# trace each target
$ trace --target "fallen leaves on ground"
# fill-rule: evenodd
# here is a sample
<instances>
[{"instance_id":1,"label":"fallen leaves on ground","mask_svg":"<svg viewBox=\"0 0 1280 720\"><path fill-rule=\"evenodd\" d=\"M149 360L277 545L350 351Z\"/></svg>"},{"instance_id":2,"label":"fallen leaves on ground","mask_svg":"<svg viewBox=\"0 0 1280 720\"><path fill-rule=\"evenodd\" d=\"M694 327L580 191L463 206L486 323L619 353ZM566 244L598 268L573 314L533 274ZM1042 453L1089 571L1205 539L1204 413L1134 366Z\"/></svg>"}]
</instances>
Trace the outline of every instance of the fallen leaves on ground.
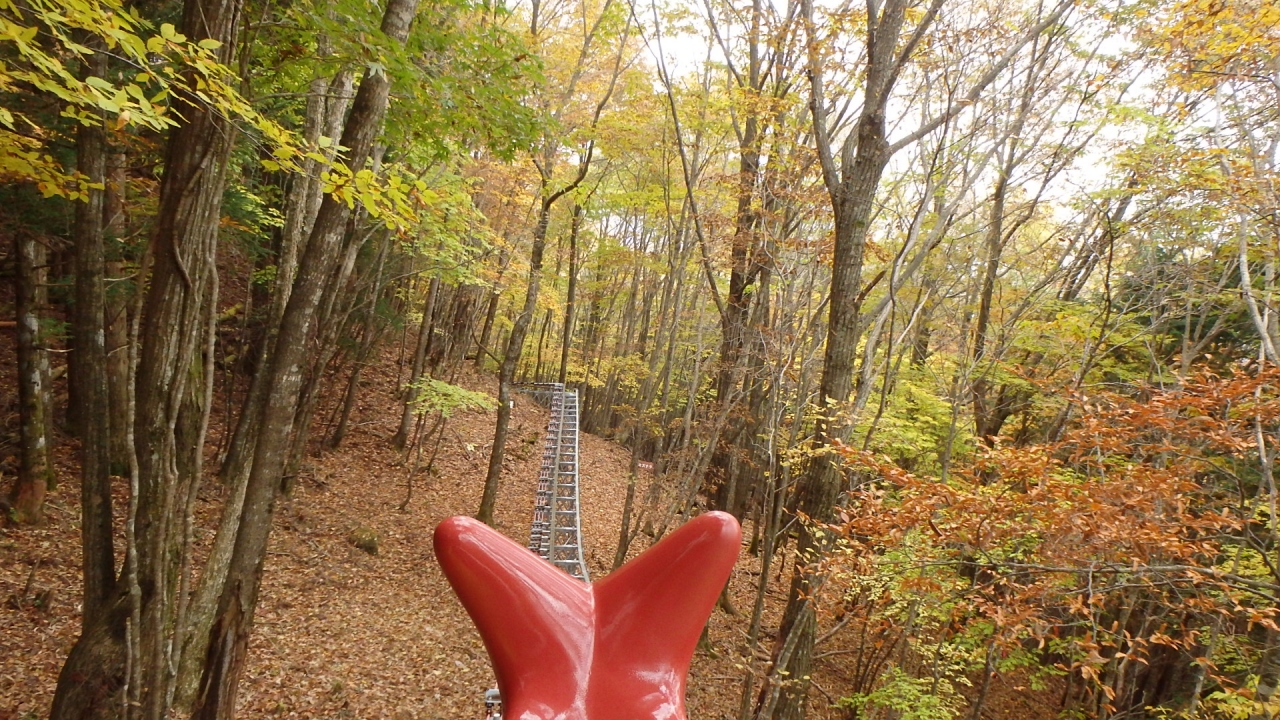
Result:
<instances>
[{"instance_id":1,"label":"fallen leaves on ground","mask_svg":"<svg viewBox=\"0 0 1280 720\"><path fill-rule=\"evenodd\" d=\"M478 635L444 578L430 548L433 527L448 516L473 513L478 506L493 432L493 412L466 412L451 417L430 477L418 471L409 505L401 512L414 459L391 447L400 416L395 363L389 358L366 370L350 434L339 449L308 458L293 495L279 503L239 706L241 717L443 719L483 718L482 692L496 683ZM62 446L57 457L60 485L50 496L48 524L37 529L0 529L0 720L47 717L59 670L79 630L79 580L78 482L71 446ZM759 574L759 563L744 551L729 586L736 617L717 609L708 628L709 647L698 652L689 679L688 706L694 720L736 719L741 698L745 636ZM588 564L594 577L604 576L612 566L627 488L629 451L611 442L585 433L581 437L581 521ZM548 411L521 394L516 400L495 521L496 528L523 544L527 539ZM789 564L776 561L764 613L765 653L785 602ZM197 553L210 544L222 496L216 480L206 481L198 514ZM846 668L827 660L814 673L820 686L839 689ZM456 382L496 396L496 381L488 375L468 374ZM839 715L818 695L809 713L818 720ZM377 554L358 548L352 538L376 536ZM649 540L641 533L630 555L640 552ZM328 429L319 423L314 431L317 446ZM646 472L635 495L642 501ZM426 465L429 447L417 464Z\"/></svg>"}]
</instances>

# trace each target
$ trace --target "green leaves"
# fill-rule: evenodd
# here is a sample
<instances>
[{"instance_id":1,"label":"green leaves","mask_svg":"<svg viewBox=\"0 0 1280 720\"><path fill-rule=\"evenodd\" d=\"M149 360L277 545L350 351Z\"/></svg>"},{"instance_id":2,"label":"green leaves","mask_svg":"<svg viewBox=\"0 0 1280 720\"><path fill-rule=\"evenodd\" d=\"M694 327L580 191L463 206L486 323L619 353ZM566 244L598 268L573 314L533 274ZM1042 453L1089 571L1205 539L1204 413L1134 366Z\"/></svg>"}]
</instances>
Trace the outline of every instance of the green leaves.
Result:
<instances>
[{"instance_id":1,"label":"green leaves","mask_svg":"<svg viewBox=\"0 0 1280 720\"><path fill-rule=\"evenodd\" d=\"M239 78L213 54L222 44L208 39L193 44L170 23L161 24L158 35L145 35L150 27L115 0L31 0L20 7L12 0L0 0L0 43L12 61L0 64L0 92L10 96L33 93L48 96L65 104L62 115L86 125L105 122L115 129L163 131L177 124L177 118L167 105L174 95L255 128L273 149L272 169L296 170L296 161L307 153L290 133L255 110L238 92ZM21 111L7 110L0 114L0 181L35 184L44 195L79 199L88 187L76 173L67 169L41 150L56 134ZM111 78L91 76L81 79L79 65L98 52L95 45L110 52L126 68ZM11 107L23 107L27 101L8 102Z\"/></svg>"},{"instance_id":2,"label":"green leaves","mask_svg":"<svg viewBox=\"0 0 1280 720\"><path fill-rule=\"evenodd\" d=\"M428 377L424 377L411 386L414 394L414 411L419 415L434 413L440 413L442 417L447 418L458 412L481 410L493 410L497 408L497 401L485 393L467 390L458 386Z\"/></svg>"},{"instance_id":3,"label":"green leaves","mask_svg":"<svg viewBox=\"0 0 1280 720\"><path fill-rule=\"evenodd\" d=\"M869 693L860 693L841 700L838 706L855 709L859 717L876 715L878 711L894 711L901 720L948 720L959 716L967 702L946 679L914 678L908 675L899 667L893 666L885 672L878 687Z\"/></svg>"}]
</instances>

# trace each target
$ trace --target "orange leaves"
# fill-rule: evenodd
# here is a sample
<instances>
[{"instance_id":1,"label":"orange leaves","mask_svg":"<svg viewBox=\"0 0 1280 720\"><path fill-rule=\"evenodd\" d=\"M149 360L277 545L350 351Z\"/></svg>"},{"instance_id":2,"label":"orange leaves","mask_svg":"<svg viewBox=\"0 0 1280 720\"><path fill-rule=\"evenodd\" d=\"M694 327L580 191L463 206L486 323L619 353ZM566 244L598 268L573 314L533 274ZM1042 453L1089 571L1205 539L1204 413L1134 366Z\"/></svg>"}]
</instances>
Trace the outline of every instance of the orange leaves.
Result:
<instances>
[{"instance_id":1,"label":"orange leaves","mask_svg":"<svg viewBox=\"0 0 1280 720\"><path fill-rule=\"evenodd\" d=\"M1128 394L1102 393L1072 398L1078 419L1059 442L1019 447L1002 445L982 451L968 466L956 469L946 482L913 475L875 455L837 445L849 468L876 479L861 484L838 516L844 551L832 562L850 578L869 618L901 605L901 598L930 598L948 608L944 635L961 636L984 624L1007 638L1054 638L1055 647L1070 649L1068 666L1096 688L1105 703L1114 689L1104 668L1119 662L1140 665L1155 661L1159 647L1198 654L1207 623L1277 628L1275 599L1280 587L1268 566L1240 552L1242 528L1261 524L1251 503L1261 489L1256 429L1260 423L1269 451L1277 451L1274 429L1280 425L1280 370L1226 378L1200 375L1173 389L1131 388Z\"/></svg>"}]
</instances>

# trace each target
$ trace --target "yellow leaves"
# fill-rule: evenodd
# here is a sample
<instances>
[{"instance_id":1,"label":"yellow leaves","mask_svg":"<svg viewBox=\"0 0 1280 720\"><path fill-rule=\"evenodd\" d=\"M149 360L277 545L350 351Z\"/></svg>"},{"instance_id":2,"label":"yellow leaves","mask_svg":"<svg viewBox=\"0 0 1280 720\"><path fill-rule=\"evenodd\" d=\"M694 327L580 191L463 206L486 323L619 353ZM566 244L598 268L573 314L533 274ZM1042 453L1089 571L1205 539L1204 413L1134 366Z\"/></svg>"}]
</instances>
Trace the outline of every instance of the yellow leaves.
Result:
<instances>
[{"instance_id":1,"label":"yellow leaves","mask_svg":"<svg viewBox=\"0 0 1280 720\"><path fill-rule=\"evenodd\" d=\"M116 0L30 0L19 13L13 3L5 0L0 6L0 39L11 62L0 65L0 88L14 93L25 86L67 103L61 114L83 124L103 122L105 114L118 130L136 124L157 130L173 125L163 109L143 95L143 85L161 83L151 74L139 72L134 82L119 84L97 77L79 78L74 70L80 60L93 55L95 42L107 48L119 48L126 61L136 66L147 66L146 45L136 34L141 26L135 15L121 11ZM6 137L2 143L7 160L0 168L0 176L4 181L33 183L45 196L59 195L77 200L86 194L74 174L66 172L54 158L37 150L46 139L43 129L19 110L4 110L0 124L13 131L20 121L33 129L28 138ZM94 43L83 39L87 36L95 38Z\"/></svg>"},{"instance_id":2,"label":"yellow leaves","mask_svg":"<svg viewBox=\"0 0 1280 720\"><path fill-rule=\"evenodd\" d=\"M312 161L327 169L322 174L324 190L352 208L359 205L388 228L406 235L426 221L447 229L450 218L433 218L428 210L438 199L421 180L394 166L377 175L368 168L354 173L332 155L341 150L334 138L321 137L314 147L304 144L295 134L259 113L238 91L239 78L214 55L224 46L214 39L191 40L168 22L151 35L135 12L122 7L121 0L24 0L20 9L14 0L0 0L0 81L0 91L46 94L64 103L62 115L84 125L104 123L118 131L138 127L160 132L176 125L179 114L166 107L173 97L253 130L271 151L261 165L272 172L299 172L301 163ZM46 196L60 196L75 200L85 198L90 187L43 148L55 138L23 112L20 101L0 110L0 182L32 183ZM138 71L123 77L80 77L80 63L105 47Z\"/></svg>"},{"instance_id":3,"label":"yellow leaves","mask_svg":"<svg viewBox=\"0 0 1280 720\"><path fill-rule=\"evenodd\" d=\"M154 36L146 40L145 45L146 51L152 53L162 53L166 48L167 43L162 37Z\"/></svg>"},{"instance_id":4,"label":"yellow leaves","mask_svg":"<svg viewBox=\"0 0 1280 720\"><path fill-rule=\"evenodd\" d=\"M1171 4L1166 11L1148 19L1145 31L1149 44L1166 54L1176 82L1187 88L1211 88L1231 79L1268 76L1268 65L1280 52L1280 7L1269 0L1180 0Z\"/></svg>"},{"instance_id":5,"label":"yellow leaves","mask_svg":"<svg viewBox=\"0 0 1280 720\"><path fill-rule=\"evenodd\" d=\"M98 186L85 182L85 177L77 173L63 173L57 163L50 155L39 152L40 144L38 140L6 131L0 129L0 178L20 178L34 185L45 198L57 196L73 200L85 198L89 189Z\"/></svg>"},{"instance_id":6,"label":"yellow leaves","mask_svg":"<svg viewBox=\"0 0 1280 720\"><path fill-rule=\"evenodd\" d=\"M165 40L178 44L184 43L187 39L182 34L178 33L173 25L169 23L163 23L160 28L160 36Z\"/></svg>"},{"instance_id":7,"label":"yellow leaves","mask_svg":"<svg viewBox=\"0 0 1280 720\"><path fill-rule=\"evenodd\" d=\"M26 43L32 42L35 38L38 29L34 27L28 28L20 28L18 32L11 36L12 39Z\"/></svg>"},{"instance_id":8,"label":"yellow leaves","mask_svg":"<svg viewBox=\"0 0 1280 720\"><path fill-rule=\"evenodd\" d=\"M340 179L339 175L332 171L326 171L321 174L322 190L323 194L334 194L340 186Z\"/></svg>"},{"instance_id":9,"label":"yellow leaves","mask_svg":"<svg viewBox=\"0 0 1280 720\"><path fill-rule=\"evenodd\" d=\"M0 90L45 93L66 103L62 115L85 125L105 122L119 132L135 126L161 132L177 122L166 106L173 95L256 129L273 150L273 157L264 164L276 170L297 171L297 160L307 156L325 161L313 148L301 147L293 134L260 114L238 91L239 79L213 55L223 44L211 38L192 42L171 23L160 24L158 35L142 36L144 26L134 11L125 10L118 0L28 0L19 11L12 0L0 0L0 45L9 61L0 65ZM28 137L11 136L0 139L0 151L5 152L5 161L0 164L0 181L34 183L43 193L77 199L83 195L74 176L49 155L38 151L47 139L38 124L24 116L18 106L0 112L0 125L14 132L19 121L33 129L22 133ZM79 61L95 54L94 44L111 49L129 65L144 69L127 78L78 77Z\"/></svg>"}]
</instances>

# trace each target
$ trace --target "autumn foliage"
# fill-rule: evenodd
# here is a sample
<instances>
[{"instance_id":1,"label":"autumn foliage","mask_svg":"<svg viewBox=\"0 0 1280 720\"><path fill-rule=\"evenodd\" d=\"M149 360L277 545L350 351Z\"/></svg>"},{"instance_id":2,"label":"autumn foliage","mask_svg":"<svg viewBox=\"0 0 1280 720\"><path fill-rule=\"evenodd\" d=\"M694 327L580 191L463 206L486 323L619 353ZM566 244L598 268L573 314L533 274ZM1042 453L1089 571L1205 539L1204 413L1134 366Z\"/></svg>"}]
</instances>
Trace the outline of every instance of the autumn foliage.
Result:
<instances>
[{"instance_id":1,"label":"autumn foliage","mask_svg":"<svg viewBox=\"0 0 1280 720\"><path fill-rule=\"evenodd\" d=\"M1280 417L1279 371L1220 377L1204 374L1174 388L1136 387L1077 396L1071 402L1079 418L1058 442L1022 446L996 445L944 481L912 475L870 453L840 447L846 461L864 480L853 490L838 523L826 529L838 537L840 550L829 560L832 583L824 589L829 613L853 614L881 640L915 656L913 662L938 665L944 645L986 644L988 670L1037 661L1040 675L1066 675L1063 708L1072 700L1106 713L1156 706L1200 686L1220 688L1207 696L1226 715L1253 704L1258 677L1242 671L1266 647L1262 639L1277 630L1275 597L1280 581L1273 558L1276 521L1270 466L1258 467L1259 442L1268 458L1275 453L1274 429ZM971 658L951 668L960 680L973 670Z\"/></svg>"}]
</instances>

